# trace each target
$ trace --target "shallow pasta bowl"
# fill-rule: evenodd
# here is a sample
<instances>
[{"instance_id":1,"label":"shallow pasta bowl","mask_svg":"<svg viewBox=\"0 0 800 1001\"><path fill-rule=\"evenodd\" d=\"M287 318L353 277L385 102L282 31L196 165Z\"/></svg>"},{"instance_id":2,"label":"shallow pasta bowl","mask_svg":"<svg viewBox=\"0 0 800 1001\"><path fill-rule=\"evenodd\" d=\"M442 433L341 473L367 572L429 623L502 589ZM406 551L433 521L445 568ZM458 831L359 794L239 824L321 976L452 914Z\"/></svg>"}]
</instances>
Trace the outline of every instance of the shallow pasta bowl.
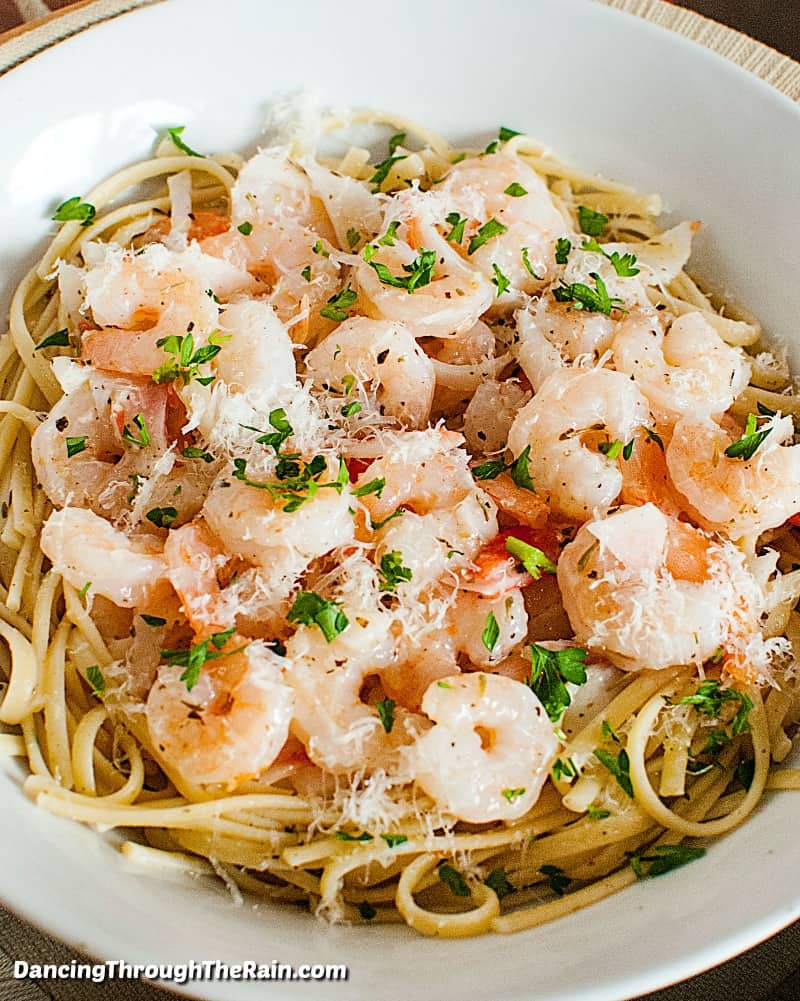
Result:
<instances>
[{"instance_id":1,"label":"shallow pasta bowl","mask_svg":"<svg viewBox=\"0 0 800 1001\"><path fill-rule=\"evenodd\" d=\"M800 372L800 342L793 333L800 310L797 239L800 223L796 168L800 147L800 109L754 78L711 53L651 25L584 0L410 3L384 11L355 0L310 0L299 8L250 0L170 0L90 29L29 61L0 80L0 114L5 126L0 158L0 194L5 222L0 232L0 310L7 311L12 289L42 247L54 205L151 151L157 126L184 123L197 147L219 149L253 148L272 97L305 88L337 106L375 106L417 118L455 140L490 138L501 123L527 131L581 166L661 194L676 217L704 220L693 269L754 311L773 335L785 339L794 368ZM195 982L179 988L198 997L287 999L301 994L364 1001L472 999L618 999L657 988L707 968L749 947L800 916L800 841L796 836L797 803L790 794L771 794L746 825L710 848L706 859L664 878L648 881L554 924L513 936L454 942L421 939L403 927L330 927L294 910L234 903L223 889L199 880L134 867L97 833L39 811L21 792L22 769L9 762L0 775L1 898L28 919L93 955L148 964L207 960L350 965L350 980L304 989L298 984Z\"/></svg>"}]
</instances>

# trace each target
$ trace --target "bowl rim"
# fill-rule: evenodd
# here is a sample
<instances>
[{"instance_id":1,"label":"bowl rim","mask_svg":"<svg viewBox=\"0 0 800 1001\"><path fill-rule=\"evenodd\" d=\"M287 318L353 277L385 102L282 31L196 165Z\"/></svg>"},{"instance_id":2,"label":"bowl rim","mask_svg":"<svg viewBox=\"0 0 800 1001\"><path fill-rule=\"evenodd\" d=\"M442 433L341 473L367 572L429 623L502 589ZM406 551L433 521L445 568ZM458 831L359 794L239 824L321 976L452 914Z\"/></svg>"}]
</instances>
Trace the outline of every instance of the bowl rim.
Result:
<instances>
[{"instance_id":1,"label":"bowl rim","mask_svg":"<svg viewBox=\"0 0 800 1001\"><path fill-rule=\"evenodd\" d=\"M696 950L652 966L644 973L620 976L598 988L582 987L573 990L570 996L575 1001L615 1001L621 997L634 998L681 983L717 967L778 934L800 919L799 899L790 910L772 914L743 927L715 945L698 946ZM0 35L0 88L4 76L95 28L130 15L138 16L167 5L187 4L190 0L82 0L73 7L54 11L51 15ZM153 957L141 954L135 942L121 948L112 928L92 928L92 944L88 945L81 924L62 923L54 930L51 908L41 899L11 894L3 888L0 892L0 904L16 917L80 954L101 961L120 958L129 963L153 963ZM800 107L792 95L796 91L800 96L800 78L788 81L788 90L764 79L760 74L739 64L718 49L669 26L650 19L645 10L632 10L655 5L657 10L677 12L662 0L567 0L575 6L591 4L608 7L612 18L637 18L643 31L671 36L675 45L700 49L738 77L744 76L772 99L789 106L800 118ZM223 981L178 984L159 981L141 981L177 996L225 1000ZM772 53L800 75L800 63L741 33L692 11L681 9L687 20L716 26L730 36L744 40L752 47L751 52L762 50ZM11 45L28 39L29 53L3 69L3 57ZM58 24L70 24L63 34L42 42L41 29ZM69 21L69 14L79 14L82 22L76 25Z\"/></svg>"}]
</instances>

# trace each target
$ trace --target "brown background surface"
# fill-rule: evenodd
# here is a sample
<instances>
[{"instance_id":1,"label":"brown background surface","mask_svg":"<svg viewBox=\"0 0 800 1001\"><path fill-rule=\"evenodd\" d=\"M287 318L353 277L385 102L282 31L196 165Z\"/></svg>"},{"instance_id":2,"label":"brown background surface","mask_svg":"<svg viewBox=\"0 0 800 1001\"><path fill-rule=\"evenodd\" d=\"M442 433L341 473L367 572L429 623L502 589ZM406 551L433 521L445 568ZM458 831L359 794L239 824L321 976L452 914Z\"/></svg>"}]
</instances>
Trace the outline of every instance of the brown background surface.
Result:
<instances>
[{"instance_id":1,"label":"brown background surface","mask_svg":"<svg viewBox=\"0 0 800 1001\"><path fill-rule=\"evenodd\" d=\"M796 927L786 931L729 964L682 984L648 996L641 1001L800 1001L800 941ZM83 982L15 983L10 975L13 958L25 958L30 962L68 962L74 955L65 946L39 933L0 908L0 1001L100 1001L112 996L118 1001L165 1001L168 996L148 985L122 981L103 986ZM800 61L800 0L676 0L675 6L688 8L744 32ZM22 19L15 0L0 0L0 33L18 25ZM72 6L71 0L20 0L21 9L29 17L45 7L55 10ZM601 0L621 7L619 0Z\"/></svg>"}]
</instances>

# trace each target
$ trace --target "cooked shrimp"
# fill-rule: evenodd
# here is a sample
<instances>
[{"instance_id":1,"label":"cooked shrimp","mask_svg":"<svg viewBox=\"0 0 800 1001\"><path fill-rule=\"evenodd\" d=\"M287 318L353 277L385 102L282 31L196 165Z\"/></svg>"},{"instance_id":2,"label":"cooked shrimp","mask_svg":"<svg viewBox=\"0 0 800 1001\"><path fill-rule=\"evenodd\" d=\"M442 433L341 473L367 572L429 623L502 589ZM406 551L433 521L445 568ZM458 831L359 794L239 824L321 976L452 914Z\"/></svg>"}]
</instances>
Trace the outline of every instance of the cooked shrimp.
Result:
<instances>
[{"instance_id":1,"label":"cooked shrimp","mask_svg":"<svg viewBox=\"0 0 800 1001\"><path fill-rule=\"evenodd\" d=\"M181 402L168 387L113 377L71 364L70 378L77 379L77 385L59 400L32 437L32 457L37 476L48 497L58 506L70 504L88 507L102 515L118 515L129 508L133 486L151 473L166 450L179 438L184 412Z\"/></svg>"},{"instance_id":2,"label":"cooked shrimp","mask_svg":"<svg viewBox=\"0 0 800 1001\"><path fill-rule=\"evenodd\" d=\"M455 624L457 649L468 657L472 664L488 669L505 659L526 638L528 618L523 597L519 589L514 589L499 597L492 598L470 593L465 591L460 593L453 614ZM497 625L497 637L491 634L491 622Z\"/></svg>"},{"instance_id":3,"label":"cooked shrimp","mask_svg":"<svg viewBox=\"0 0 800 1001\"><path fill-rule=\"evenodd\" d=\"M151 244L135 255L110 246L102 259L87 271L84 278L85 302L98 329L90 329L82 335L81 356L98 368L145 376L149 376L168 360L158 341L170 335L182 337L190 331L196 346L205 345L209 334L218 327L219 311L218 299L227 297L237 291L253 291L253 282L245 271L201 252L196 245L180 253L170 251L160 244Z\"/></svg>"},{"instance_id":4,"label":"cooked shrimp","mask_svg":"<svg viewBox=\"0 0 800 1001\"><path fill-rule=\"evenodd\" d=\"M42 528L41 548L56 570L75 587L81 589L88 584L90 597L100 595L122 608L155 609L169 590L166 564L161 543L151 535L130 536L112 526L108 521L87 509L68 507L52 513Z\"/></svg>"},{"instance_id":5,"label":"cooked shrimp","mask_svg":"<svg viewBox=\"0 0 800 1001\"><path fill-rule=\"evenodd\" d=\"M538 699L527 686L500 675L477 672L449 677L430 685L424 697L421 710L437 725L419 737L406 753L408 766L415 781L447 813L467 822L511 821L524 815L536 802L558 747L552 725Z\"/></svg>"},{"instance_id":6,"label":"cooked shrimp","mask_svg":"<svg viewBox=\"0 0 800 1001\"><path fill-rule=\"evenodd\" d=\"M424 694L431 684L448 676L459 673L452 618L450 617L444 627L428 627L421 630L415 629L412 634L404 630L398 641L396 660L381 670L381 682L387 695L409 710L419 712Z\"/></svg>"},{"instance_id":7,"label":"cooked shrimp","mask_svg":"<svg viewBox=\"0 0 800 1001\"><path fill-rule=\"evenodd\" d=\"M323 487L295 510L285 511L286 501L272 496L269 490L255 488L233 477L216 484L207 498L203 511L206 521L229 554L240 557L261 569L265 582L270 581L281 598L291 587L295 579L313 560L350 541L353 536L353 519L349 509L352 499L346 486L336 489ZM322 482L334 482L337 472L330 468L320 478Z\"/></svg>"},{"instance_id":8,"label":"cooked shrimp","mask_svg":"<svg viewBox=\"0 0 800 1001\"><path fill-rule=\"evenodd\" d=\"M398 418L401 423L412 428L424 427L428 424L436 379L431 361L418 345L409 331L400 323L372 320L362 316L343 322L305 358L307 371L316 384L344 393L347 388L345 381L348 377L369 388L376 398L381 413Z\"/></svg>"},{"instance_id":9,"label":"cooked shrimp","mask_svg":"<svg viewBox=\"0 0 800 1001\"><path fill-rule=\"evenodd\" d=\"M405 323L418 336L448 337L460 335L471 329L491 304L495 291L490 282L460 256L436 228L426 193L415 192L416 201L408 202L409 191L397 197L401 214L399 219L387 219L387 223L403 220L392 246L374 244L375 252L369 261L363 260L358 264L355 274L366 312L379 318ZM405 280L413 273L422 273L426 278L410 290L382 280L380 268L386 268L395 282ZM431 258L427 265L425 254Z\"/></svg>"},{"instance_id":10,"label":"cooked shrimp","mask_svg":"<svg viewBox=\"0 0 800 1001\"><path fill-rule=\"evenodd\" d=\"M476 492L468 494L450 507L434 510L422 516L408 510L379 530L375 556L378 563L389 554L396 553L400 562L411 572L410 580L398 583L397 592L399 597L413 604L440 579L453 574L468 565L483 544L497 532L497 524L490 501L482 502Z\"/></svg>"},{"instance_id":11,"label":"cooked shrimp","mask_svg":"<svg viewBox=\"0 0 800 1001\"><path fill-rule=\"evenodd\" d=\"M700 665L723 650L748 649L755 663L767 661L760 637L758 618L764 601L760 586L745 565L743 555L729 543L719 543L687 523L668 517L651 503L588 522L564 550L558 563L558 580L564 604L579 643L589 646L625 670L659 669L682 664Z\"/></svg>"},{"instance_id":12,"label":"cooked shrimp","mask_svg":"<svg viewBox=\"0 0 800 1001\"><path fill-rule=\"evenodd\" d=\"M627 444L640 426L649 424L649 413L646 401L634 384L624 375L603 369L564 369L550 375L530 403L521 410L510 430L508 445L517 458L530 446L530 474L536 488L557 512L570 519L585 520L595 508L609 507L618 497L622 486L621 455L613 459L599 451L599 443L619 441Z\"/></svg>"},{"instance_id":13,"label":"cooked shrimp","mask_svg":"<svg viewBox=\"0 0 800 1001\"><path fill-rule=\"evenodd\" d=\"M465 590L490 599L500 598L512 591L527 587L532 583L533 577L525 570L520 561L508 548L509 539L515 539L542 552L553 564L558 558L559 549L557 537L553 531L548 529L535 530L525 525L516 525L500 532L485 545L473 559L472 565L463 572L460 586Z\"/></svg>"},{"instance_id":14,"label":"cooked shrimp","mask_svg":"<svg viewBox=\"0 0 800 1001\"><path fill-rule=\"evenodd\" d=\"M792 419L787 416L763 424L761 430L771 429L750 459L728 457L725 453L735 438L710 420L703 421L687 418L678 422L666 454L668 468L676 488L687 500L697 520L709 530L721 531L734 539L755 537L765 530L779 526L800 509L800 446L782 443L793 441L794 429Z\"/></svg>"},{"instance_id":15,"label":"cooked shrimp","mask_svg":"<svg viewBox=\"0 0 800 1001\"><path fill-rule=\"evenodd\" d=\"M467 445L473 455L494 453L503 449L507 441L510 428L517 413L530 399L530 391L515 381L510 379L500 382L489 380L482 382L475 391L464 413L464 426L463 431Z\"/></svg>"},{"instance_id":16,"label":"cooked shrimp","mask_svg":"<svg viewBox=\"0 0 800 1001\"><path fill-rule=\"evenodd\" d=\"M469 494L478 492L482 498L486 496L477 487L468 467L469 456L461 447L463 440L462 435L441 429L400 433L388 432L381 436L381 455L360 474L357 483L358 488L378 478L384 481L382 491L362 497L374 522L382 521L401 506L407 506L417 513L424 514L435 509L453 506ZM494 514L491 502L486 497L487 519Z\"/></svg>"},{"instance_id":17,"label":"cooked shrimp","mask_svg":"<svg viewBox=\"0 0 800 1001\"><path fill-rule=\"evenodd\" d=\"M537 292L553 277L556 267L554 257L556 240L570 231L542 177L515 155L499 152L492 154L468 158L455 165L435 192L443 208L440 224L445 225L444 213L455 211L467 218L463 248L470 262L490 280L495 276L494 265L509 279L513 290L529 293ZM470 252L469 246L479 237L480 228L492 220L505 229ZM497 306L502 307L507 296L510 305L516 297L506 294L497 297ZM526 260L522 255L521 248L526 248Z\"/></svg>"},{"instance_id":18,"label":"cooked shrimp","mask_svg":"<svg viewBox=\"0 0 800 1001\"><path fill-rule=\"evenodd\" d=\"M346 773L372 767L385 760L388 751L408 738L403 710L395 710L391 723L382 721L375 704L381 696L377 686L370 701L367 681L380 675L381 668L389 664L393 656L393 642L387 631L387 615L344 608L350 625L329 644L315 627L301 627L286 645L287 678L295 695L295 708L292 729L303 743L311 760L319 766L333 773Z\"/></svg>"},{"instance_id":19,"label":"cooked shrimp","mask_svg":"<svg viewBox=\"0 0 800 1001\"><path fill-rule=\"evenodd\" d=\"M165 770L178 780L193 785L220 785L231 791L246 780L257 777L273 763L287 740L293 709L293 692L282 678L282 661L261 644L253 643L244 648L235 636L227 644L232 651L204 664L196 685L189 690L180 677L181 667L163 665L147 699L146 719L152 745Z\"/></svg>"},{"instance_id":20,"label":"cooked shrimp","mask_svg":"<svg viewBox=\"0 0 800 1001\"><path fill-rule=\"evenodd\" d=\"M665 453L672 436L671 426L658 423L649 435L644 431L637 435L629 459L622 464L623 481L620 499L623 504L641 505L651 501L666 514L675 517L687 511L686 501L675 487L669 474ZM659 440L655 439L652 434L657 435Z\"/></svg>"},{"instance_id":21,"label":"cooked shrimp","mask_svg":"<svg viewBox=\"0 0 800 1001\"><path fill-rule=\"evenodd\" d=\"M231 339L224 344L215 361L217 377L233 392L250 392L264 405L264 396L272 396L277 401L279 395L294 386L296 375L292 342L286 329L268 303L261 301L244 301L226 307L220 319L219 329Z\"/></svg>"},{"instance_id":22,"label":"cooked shrimp","mask_svg":"<svg viewBox=\"0 0 800 1001\"><path fill-rule=\"evenodd\" d=\"M617 369L633 378L655 412L674 420L684 416L701 419L725 413L750 380L751 366L742 350L726 344L700 313L688 313L675 319L665 335L656 312L649 316L633 314L620 325L613 342L614 363Z\"/></svg>"},{"instance_id":23,"label":"cooked shrimp","mask_svg":"<svg viewBox=\"0 0 800 1001\"><path fill-rule=\"evenodd\" d=\"M604 313L579 311L566 304L556 302L549 296L543 296L535 305L515 314L518 338L514 347L514 351L525 374L536 392L540 389L547 377L580 356L590 356L597 360L611 345L619 322Z\"/></svg>"}]
</instances>

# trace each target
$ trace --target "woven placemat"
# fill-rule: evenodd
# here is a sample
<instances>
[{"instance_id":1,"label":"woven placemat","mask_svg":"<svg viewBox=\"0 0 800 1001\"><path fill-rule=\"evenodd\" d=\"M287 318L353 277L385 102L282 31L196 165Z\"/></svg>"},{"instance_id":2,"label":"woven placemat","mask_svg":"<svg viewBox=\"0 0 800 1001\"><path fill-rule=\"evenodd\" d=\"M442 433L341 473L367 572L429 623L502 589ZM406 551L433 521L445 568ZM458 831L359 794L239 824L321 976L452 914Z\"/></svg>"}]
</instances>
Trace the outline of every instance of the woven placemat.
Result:
<instances>
[{"instance_id":1,"label":"woven placemat","mask_svg":"<svg viewBox=\"0 0 800 1001\"><path fill-rule=\"evenodd\" d=\"M701 976L649 996L642 1001L796 1001L800 995L800 924L796 924L753 950ZM111 987L84 982L48 982L46 989L34 983L20 983L11 978L14 959L21 958L33 963L67 963L76 956L68 948L0 909L0 1001L102 1001L112 993L116 1001L165 1001L166 993L142 983L118 981ZM594 0L641 17L694 40L763 79L795 101L800 101L800 65L765 45L691 11L657 0ZM86 0L0 36L0 75L45 49L93 25L160 0Z\"/></svg>"}]
</instances>

